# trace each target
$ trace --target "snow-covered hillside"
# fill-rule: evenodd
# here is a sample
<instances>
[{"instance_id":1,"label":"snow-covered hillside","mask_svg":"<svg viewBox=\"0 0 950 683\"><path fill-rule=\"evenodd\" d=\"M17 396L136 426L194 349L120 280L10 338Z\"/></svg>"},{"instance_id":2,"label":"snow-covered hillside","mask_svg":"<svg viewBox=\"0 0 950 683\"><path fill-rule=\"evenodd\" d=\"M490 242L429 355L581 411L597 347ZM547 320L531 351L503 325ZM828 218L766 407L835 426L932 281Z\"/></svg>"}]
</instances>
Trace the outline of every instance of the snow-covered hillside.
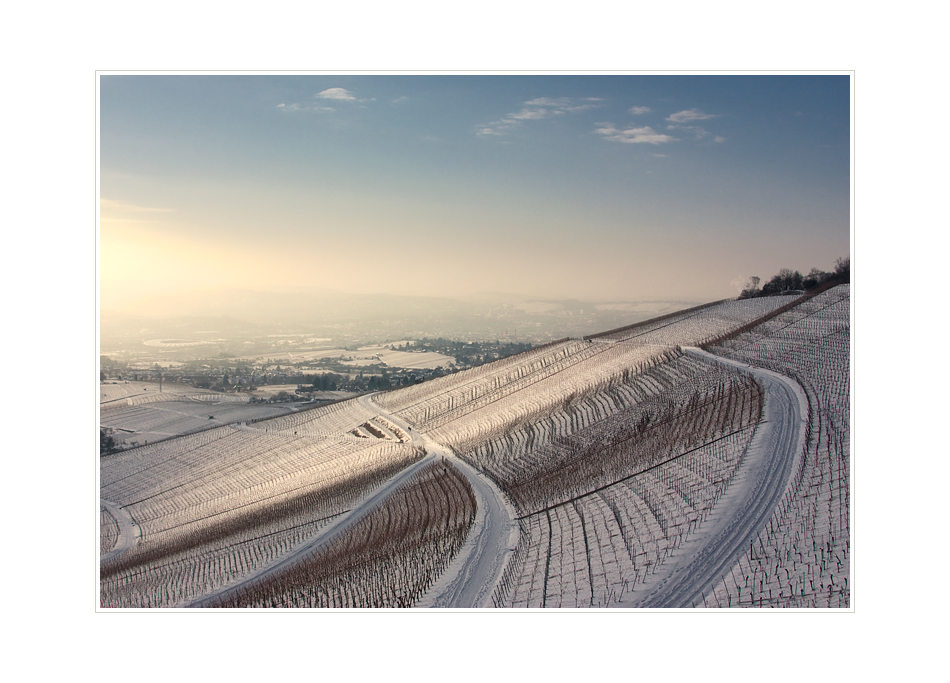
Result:
<instances>
[{"instance_id":1,"label":"snow-covered hillside","mask_svg":"<svg viewBox=\"0 0 950 683\"><path fill-rule=\"evenodd\" d=\"M728 575L685 606L848 606L849 548L849 287L840 285L730 339L724 337L791 302L788 297L721 302L583 339L567 339L479 367L409 387L239 426L225 426L101 458L101 603L103 607L250 606L638 607L680 564L726 547L710 530L729 525L721 520L748 495L759 509L735 528L732 545L754 533L755 545L717 560L729 564ZM754 486L763 437L762 416L780 407L758 374L684 348L711 342L710 353L767 369L801 388L807 421L802 448L792 442L791 466L770 469L761 490Z\"/></svg>"}]
</instances>

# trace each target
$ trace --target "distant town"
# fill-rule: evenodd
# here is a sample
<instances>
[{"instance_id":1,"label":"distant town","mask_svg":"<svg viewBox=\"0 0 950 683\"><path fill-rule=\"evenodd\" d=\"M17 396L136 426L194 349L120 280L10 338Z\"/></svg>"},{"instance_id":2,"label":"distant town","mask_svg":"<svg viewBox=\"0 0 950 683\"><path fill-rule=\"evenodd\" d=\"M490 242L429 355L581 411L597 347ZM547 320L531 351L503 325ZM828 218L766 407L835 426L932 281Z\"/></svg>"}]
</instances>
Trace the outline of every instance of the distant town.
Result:
<instances>
[{"instance_id":1,"label":"distant town","mask_svg":"<svg viewBox=\"0 0 950 683\"><path fill-rule=\"evenodd\" d=\"M153 358L130 360L104 355L100 355L100 382L144 381L157 383L182 384L223 393L253 392L271 386L295 386L293 393L286 391L273 394L268 398L252 396L251 400L278 402L312 399L317 392L365 392L410 385L476 366L530 349L533 345L526 342L468 342L426 338L419 340L404 340L394 343L350 349L298 348L295 352L275 352L272 357L238 358L223 353L216 357L185 360L158 360ZM197 350L184 340L165 340L165 347L180 352Z\"/></svg>"}]
</instances>

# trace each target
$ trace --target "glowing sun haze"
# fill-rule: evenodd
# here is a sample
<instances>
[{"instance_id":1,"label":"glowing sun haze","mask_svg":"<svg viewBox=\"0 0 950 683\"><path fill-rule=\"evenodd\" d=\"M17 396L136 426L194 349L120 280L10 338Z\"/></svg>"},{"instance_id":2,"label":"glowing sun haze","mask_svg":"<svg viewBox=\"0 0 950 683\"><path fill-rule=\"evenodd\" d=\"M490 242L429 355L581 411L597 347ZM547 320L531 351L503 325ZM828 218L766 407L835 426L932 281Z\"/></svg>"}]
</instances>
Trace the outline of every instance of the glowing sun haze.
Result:
<instances>
[{"instance_id":1,"label":"glowing sun haze","mask_svg":"<svg viewBox=\"0 0 950 683\"><path fill-rule=\"evenodd\" d=\"M141 294L233 287L259 289L306 285L346 291L449 296L488 291L597 300L634 300L660 297L705 300L734 296L748 275L771 276L781 268L828 270L850 251L850 78L846 76L208 76L104 75L100 77L100 283L102 308L117 307Z\"/></svg>"}]
</instances>

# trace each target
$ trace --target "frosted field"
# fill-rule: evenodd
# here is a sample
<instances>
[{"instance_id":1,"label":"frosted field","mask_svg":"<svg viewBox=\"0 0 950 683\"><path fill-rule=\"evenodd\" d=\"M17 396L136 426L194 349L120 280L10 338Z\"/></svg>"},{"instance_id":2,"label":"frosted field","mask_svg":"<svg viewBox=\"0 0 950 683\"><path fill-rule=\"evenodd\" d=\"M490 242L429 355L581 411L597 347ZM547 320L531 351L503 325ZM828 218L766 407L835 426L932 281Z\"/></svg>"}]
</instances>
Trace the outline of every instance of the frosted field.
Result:
<instances>
[{"instance_id":1,"label":"frosted field","mask_svg":"<svg viewBox=\"0 0 950 683\"><path fill-rule=\"evenodd\" d=\"M268 429L224 427L102 458L100 498L120 505L140 529L141 539L134 548L101 568L101 602L102 606L171 607L192 600L280 557L345 510L355 501L422 455L411 445L377 439L304 437Z\"/></svg>"},{"instance_id":2,"label":"frosted field","mask_svg":"<svg viewBox=\"0 0 950 683\"><path fill-rule=\"evenodd\" d=\"M266 419L309 408L289 403L270 405L249 402L252 396L267 399L283 391L294 395L298 384L270 385L257 391L237 394L225 394L193 388L187 385L163 384L159 392L159 383L141 382L125 382L118 384L100 383L100 426L114 429L112 436L117 446L139 445L224 425ZM317 399L336 401L355 396L350 392L328 392L314 392Z\"/></svg>"},{"instance_id":3,"label":"frosted field","mask_svg":"<svg viewBox=\"0 0 950 683\"><path fill-rule=\"evenodd\" d=\"M439 576L461 546L474 519L475 500L468 480L453 467L430 462L415 476L345 534L335 538L318 552L290 563L286 568L261 577L215 599L211 604L218 607L408 607L421 597Z\"/></svg>"},{"instance_id":4,"label":"frosted field","mask_svg":"<svg viewBox=\"0 0 950 683\"><path fill-rule=\"evenodd\" d=\"M433 369L437 367L448 367L455 364L455 358L432 352L391 351L388 344L362 347L355 351L334 347L311 350L277 349L261 354L242 356L234 360L252 363L260 363L268 361L281 362L294 362L309 361L330 358L341 358L352 359L343 362L355 367L372 365L374 363L382 362L391 367L411 369ZM395 344L404 344L404 340Z\"/></svg>"},{"instance_id":5,"label":"frosted field","mask_svg":"<svg viewBox=\"0 0 950 683\"><path fill-rule=\"evenodd\" d=\"M131 549L101 565L101 603L103 607L252 606L453 606L448 595L484 595L479 606L585 608L627 605L633 593L663 573L685 549L695 547L745 474L745 455L763 413L764 391L754 377L709 358L684 354L682 347L698 345L746 325L792 300L780 297L716 303L582 340L564 340L473 369L408 387L238 426L222 427L102 458L100 497L114 506L100 514L100 549L104 554L119 542L121 526L139 534ZM787 493L753 548L705 599L706 606L848 606L848 334L848 289L838 287L712 349L790 375L805 388L809 416L808 444L785 488ZM493 566L467 543L486 523L469 485L475 476L489 479L502 498L487 547L504 548ZM346 529L323 539L321 528Z\"/></svg>"},{"instance_id":6,"label":"frosted field","mask_svg":"<svg viewBox=\"0 0 950 683\"><path fill-rule=\"evenodd\" d=\"M239 403L219 403L208 401L170 399L159 402L129 406L117 406L100 409L100 426L114 428L113 438L117 444L135 442L139 444L191 433L230 423L236 423L282 415L292 411L288 406Z\"/></svg>"},{"instance_id":7,"label":"frosted field","mask_svg":"<svg viewBox=\"0 0 950 683\"><path fill-rule=\"evenodd\" d=\"M810 415L808 444L788 492L789 500L775 515L755 545L705 603L711 606L847 607L850 603L850 302L850 285L840 285L733 339L709 347L711 352L762 366L796 379L806 391Z\"/></svg>"},{"instance_id":8,"label":"frosted field","mask_svg":"<svg viewBox=\"0 0 950 683\"><path fill-rule=\"evenodd\" d=\"M115 445L142 444L181 435L188 434L226 424L271 417L285 414L294 410L288 405L273 405L249 404L249 394L222 394L173 383L123 382L118 384L100 383L100 427L112 428Z\"/></svg>"},{"instance_id":9,"label":"frosted field","mask_svg":"<svg viewBox=\"0 0 950 683\"><path fill-rule=\"evenodd\" d=\"M658 366L622 384L575 401L545 417L461 455L493 475L518 508L522 530L521 543L494 600L502 607L602 607L621 601L667 558L701 523L735 473L760 413L760 392L755 384L719 367L682 357Z\"/></svg>"},{"instance_id":10,"label":"frosted field","mask_svg":"<svg viewBox=\"0 0 950 683\"><path fill-rule=\"evenodd\" d=\"M159 400L168 400L168 397L196 396L210 393L187 385L168 383L129 381L123 381L116 383L109 381L99 383L99 400L101 404L119 402L123 399L130 399L152 397L157 396Z\"/></svg>"},{"instance_id":11,"label":"frosted field","mask_svg":"<svg viewBox=\"0 0 950 683\"><path fill-rule=\"evenodd\" d=\"M439 367L448 368L455 365L455 358L431 351L421 352L393 351L384 346L371 346L359 348L359 354L369 354L391 367L411 369L433 369Z\"/></svg>"}]
</instances>

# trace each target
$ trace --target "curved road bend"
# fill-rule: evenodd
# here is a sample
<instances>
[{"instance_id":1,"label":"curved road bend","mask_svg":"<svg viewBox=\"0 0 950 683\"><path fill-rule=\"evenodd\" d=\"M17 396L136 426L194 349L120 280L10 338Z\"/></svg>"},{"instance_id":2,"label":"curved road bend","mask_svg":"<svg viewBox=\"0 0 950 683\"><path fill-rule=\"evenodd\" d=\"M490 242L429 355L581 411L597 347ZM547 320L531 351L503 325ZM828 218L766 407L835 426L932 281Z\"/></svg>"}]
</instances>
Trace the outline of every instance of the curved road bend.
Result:
<instances>
[{"instance_id":1,"label":"curved road bend","mask_svg":"<svg viewBox=\"0 0 950 683\"><path fill-rule=\"evenodd\" d=\"M704 523L680 548L676 549L661 567L660 572L634 591L631 598L615 606L643 608L687 608L702 602L704 594L711 591L744 553L768 521L786 489L798 456L804 448L807 416L807 399L799 384L786 376L708 353L697 348L683 348L685 352L721 363L751 374L761 383L765 391L764 419L757 427L737 473Z\"/></svg>"},{"instance_id":2,"label":"curved road bend","mask_svg":"<svg viewBox=\"0 0 950 683\"><path fill-rule=\"evenodd\" d=\"M486 476L441 445L429 446L431 452L443 453L469 480L475 493L477 505L474 523L462 548L444 572L442 576L414 606L422 608L492 608L492 595L518 542L519 532L512 510L495 484Z\"/></svg>"},{"instance_id":3,"label":"curved road bend","mask_svg":"<svg viewBox=\"0 0 950 683\"><path fill-rule=\"evenodd\" d=\"M111 551L100 556L100 564L117 558L133 547L140 539L140 530L128 512L115 503L100 499L100 505L105 508L116 521L118 525L118 536L115 546Z\"/></svg>"},{"instance_id":4,"label":"curved road bend","mask_svg":"<svg viewBox=\"0 0 950 683\"><path fill-rule=\"evenodd\" d=\"M371 395L364 395L359 400L367 407L398 425L414 439L418 439L431 456L449 459L471 483L477 503L475 520L462 548L437 581L413 607L420 608L479 608L492 607L491 598L518 540L519 530L513 509L492 480L455 455L450 449L434 441L418 431L410 431L409 425L401 418L385 411L370 401Z\"/></svg>"}]
</instances>

